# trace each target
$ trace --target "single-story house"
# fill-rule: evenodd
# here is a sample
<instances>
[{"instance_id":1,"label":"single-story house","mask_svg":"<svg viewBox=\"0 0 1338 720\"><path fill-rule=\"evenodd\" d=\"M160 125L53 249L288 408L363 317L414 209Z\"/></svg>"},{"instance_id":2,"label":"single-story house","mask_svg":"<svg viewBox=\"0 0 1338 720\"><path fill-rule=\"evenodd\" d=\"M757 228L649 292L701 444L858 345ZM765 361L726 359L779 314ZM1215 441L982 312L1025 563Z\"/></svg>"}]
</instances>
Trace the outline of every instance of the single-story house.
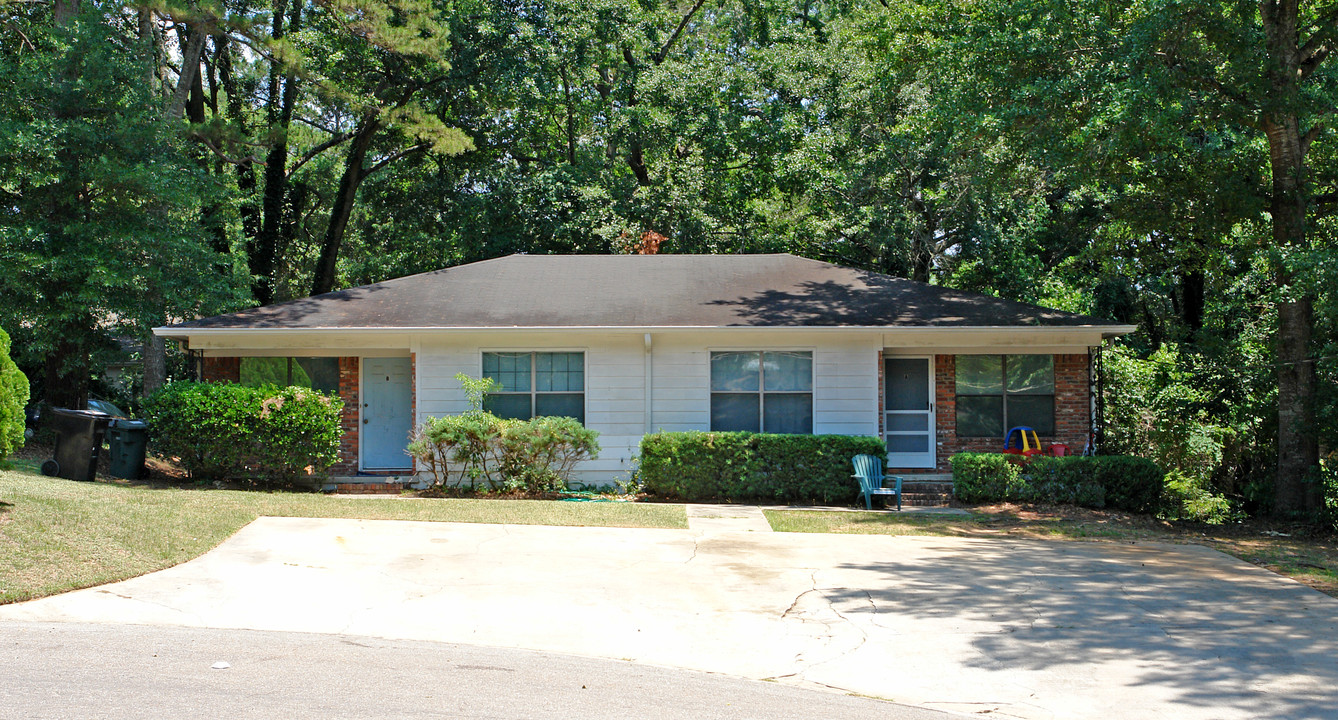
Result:
<instances>
[{"instance_id":1,"label":"single-story house","mask_svg":"<svg viewBox=\"0 0 1338 720\"><path fill-rule=\"evenodd\" d=\"M495 378L503 389L486 400L490 409L502 416L569 415L600 432L601 455L578 470L581 481L609 485L632 471L641 436L654 431L731 430L876 436L886 440L890 466L904 471L943 472L951 455L962 450L999 450L1007 427L1033 426L1045 443L1063 443L1081 452L1094 428L1092 349L1133 326L781 254L734 255L509 256L155 329L157 335L178 340L201 358L203 379L248 382L280 381L339 393L345 403L341 459L332 472L344 482L382 482L416 473L405 447L412 426L425 419L468 409L457 373Z\"/></svg>"}]
</instances>

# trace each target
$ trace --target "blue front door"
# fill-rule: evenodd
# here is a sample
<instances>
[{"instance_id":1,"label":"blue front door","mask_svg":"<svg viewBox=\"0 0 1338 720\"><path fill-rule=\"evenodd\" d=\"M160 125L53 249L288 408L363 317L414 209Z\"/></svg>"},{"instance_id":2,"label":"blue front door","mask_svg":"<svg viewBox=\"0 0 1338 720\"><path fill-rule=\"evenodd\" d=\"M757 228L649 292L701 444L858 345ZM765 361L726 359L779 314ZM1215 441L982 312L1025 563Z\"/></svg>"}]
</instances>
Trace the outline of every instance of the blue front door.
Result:
<instances>
[{"instance_id":1,"label":"blue front door","mask_svg":"<svg viewBox=\"0 0 1338 720\"><path fill-rule=\"evenodd\" d=\"M412 428L412 398L411 365L409 358L364 358L362 362L362 402L361 465L364 470L406 470L412 467L412 460L405 451Z\"/></svg>"}]
</instances>

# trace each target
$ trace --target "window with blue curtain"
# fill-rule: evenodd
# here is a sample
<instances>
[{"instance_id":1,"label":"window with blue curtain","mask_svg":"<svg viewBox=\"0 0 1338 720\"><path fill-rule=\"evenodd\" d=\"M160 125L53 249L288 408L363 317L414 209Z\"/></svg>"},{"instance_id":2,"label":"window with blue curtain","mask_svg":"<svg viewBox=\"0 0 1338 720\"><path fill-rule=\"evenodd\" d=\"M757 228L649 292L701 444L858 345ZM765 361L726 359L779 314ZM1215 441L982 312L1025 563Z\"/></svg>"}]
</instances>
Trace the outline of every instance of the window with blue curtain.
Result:
<instances>
[{"instance_id":1,"label":"window with blue curtain","mask_svg":"<svg viewBox=\"0 0 1338 720\"><path fill-rule=\"evenodd\" d=\"M537 352L484 352L482 359L483 376L494 380L501 386L500 390L488 394L484 402L484 409L504 418L527 420L539 416L557 416L570 417L584 423L584 352Z\"/></svg>"},{"instance_id":2,"label":"window with blue curtain","mask_svg":"<svg viewBox=\"0 0 1338 720\"><path fill-rule=\"evenodd\" d=\"M805 351L722 351L711 353L711 407L710 428L715 431L742 431L793 434L811 434L813 429L812 353Z\"/></svg>"}]
</instances>

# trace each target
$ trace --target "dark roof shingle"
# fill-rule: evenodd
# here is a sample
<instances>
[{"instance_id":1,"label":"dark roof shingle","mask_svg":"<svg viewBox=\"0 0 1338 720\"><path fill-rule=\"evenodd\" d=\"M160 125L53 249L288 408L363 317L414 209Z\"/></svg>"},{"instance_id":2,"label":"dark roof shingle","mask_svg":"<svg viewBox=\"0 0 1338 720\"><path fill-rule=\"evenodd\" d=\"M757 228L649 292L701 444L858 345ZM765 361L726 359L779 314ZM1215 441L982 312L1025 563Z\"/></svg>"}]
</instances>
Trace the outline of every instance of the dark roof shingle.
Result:
<instances>
[{"instance_id":1,"label":"dark roof shingle","mask_svg":"<svg viewBox=\"0 0 1338 720\"><path fill-rule=\"evenodd\" d=\"M1110 327L1111 321L932 285L783 254L766 255L516 255L444 269L259 308L177 324L171 330L218 329L601 327L644 328L679 327Z\"/></svg>"}]
</instances>

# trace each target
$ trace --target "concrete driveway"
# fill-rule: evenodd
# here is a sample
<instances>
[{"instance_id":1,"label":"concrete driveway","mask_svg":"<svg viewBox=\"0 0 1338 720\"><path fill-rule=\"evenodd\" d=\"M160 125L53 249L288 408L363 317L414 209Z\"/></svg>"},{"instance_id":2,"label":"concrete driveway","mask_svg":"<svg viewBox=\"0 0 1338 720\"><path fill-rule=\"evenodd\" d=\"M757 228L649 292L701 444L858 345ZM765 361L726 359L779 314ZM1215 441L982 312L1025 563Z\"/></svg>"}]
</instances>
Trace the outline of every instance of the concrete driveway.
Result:
<instances>
[{"instance_id":1,"label":"concrete driveway","mask_svg":"<svg viewBox=\"0 0 1338 720\"><path fill-rule=\"evenodd\" d=\"M1338 600L1206 548L1195 546L758 533L754 518L699 521L693 530L643 530L274 518L260 518L215 550L193 561L137 579L0 608L0 620L118 623L332 633L534 649L696 669L843 690L941 710L1029 718L1338 718Z\"/></svg>"}]
</instances>

